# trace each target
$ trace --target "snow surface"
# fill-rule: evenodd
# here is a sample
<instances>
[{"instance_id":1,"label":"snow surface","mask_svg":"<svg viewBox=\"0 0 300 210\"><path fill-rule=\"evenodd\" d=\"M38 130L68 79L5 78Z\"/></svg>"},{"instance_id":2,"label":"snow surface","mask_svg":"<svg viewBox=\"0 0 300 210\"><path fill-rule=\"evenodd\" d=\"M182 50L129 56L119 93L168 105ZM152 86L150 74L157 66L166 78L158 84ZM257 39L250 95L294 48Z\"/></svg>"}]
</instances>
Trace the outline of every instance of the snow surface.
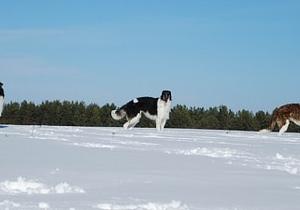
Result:
<instances>
[{"instance_id":1,"label":"snow surface","mask_svg":"<svg viewBox=\"0 0 300 210\"><path fill-rule=\"evenodd\" d=\"M283 209L292 210L300 209L300 133L286 133L280 137L275 133L259 134L255 132L173 129L166 129L162 132L157 132L155 128L147 129L136 128L128 131L121 128L56 127L46 126L29 126L1 125L0 130L0 210L12 209L25 210L45 209L66 210L177 210L248 210Z\"/></svg>"}]
</instances>

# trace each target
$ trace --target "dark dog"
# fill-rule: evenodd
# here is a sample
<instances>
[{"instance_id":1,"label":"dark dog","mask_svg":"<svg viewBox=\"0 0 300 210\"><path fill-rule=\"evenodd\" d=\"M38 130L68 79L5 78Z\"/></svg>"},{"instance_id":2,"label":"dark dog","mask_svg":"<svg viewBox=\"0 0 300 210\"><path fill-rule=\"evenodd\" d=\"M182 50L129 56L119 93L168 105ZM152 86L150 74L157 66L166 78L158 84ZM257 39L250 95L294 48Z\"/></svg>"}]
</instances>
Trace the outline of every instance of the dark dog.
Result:
<instances>
[{"instance_id":1,"label":"dark dog","mask_svg":"<svg viewBox=\"0 0 300 210\"><path fill-rule=\"evenodd\" d=\"M0 117L1 117L3 109L4 101L4 91L2 87L3 85L4 84L0 82Z\"/></svg>"}]
</instances>

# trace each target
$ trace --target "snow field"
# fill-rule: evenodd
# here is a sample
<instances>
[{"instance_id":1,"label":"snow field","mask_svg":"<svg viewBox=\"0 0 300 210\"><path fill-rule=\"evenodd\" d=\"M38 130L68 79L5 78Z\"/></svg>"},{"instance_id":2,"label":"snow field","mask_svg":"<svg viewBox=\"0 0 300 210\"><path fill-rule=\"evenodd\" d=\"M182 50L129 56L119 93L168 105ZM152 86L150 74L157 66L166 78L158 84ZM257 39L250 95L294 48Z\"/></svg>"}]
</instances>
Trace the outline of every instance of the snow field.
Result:
<instances>
[{"instance_id":1,"label":"snow field","mask_svg":"<svg viewBox=\"0 0 300 210\"><path fill-rule=\"evenodd\" d=\"M114 210L202 210L206 209L217 210L292 209L298 209L300 202L300 135L296 133L289 133L279 136L275 133L260 134L253 132L209 130L167 129L163 132L157 132L154 128L146 129L135 128L129 131L118 128L60 127L52 126L18 126L10 125L0 127L0 209L49 209L86 210L91 209Z\"/></svg>"}]
</instances>

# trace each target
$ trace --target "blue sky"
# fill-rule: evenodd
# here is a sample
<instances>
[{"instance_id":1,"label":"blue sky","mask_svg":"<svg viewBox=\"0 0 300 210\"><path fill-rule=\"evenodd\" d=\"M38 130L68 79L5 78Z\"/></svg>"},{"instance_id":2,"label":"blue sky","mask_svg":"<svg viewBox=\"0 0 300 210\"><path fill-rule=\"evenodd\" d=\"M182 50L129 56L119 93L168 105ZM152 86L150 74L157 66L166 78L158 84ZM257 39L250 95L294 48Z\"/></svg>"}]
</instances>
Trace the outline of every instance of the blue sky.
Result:
<instances>
[{"instance_id":1,"label":"blue sky","mask_svg":"<svg viewBox=\"0 0 300 210\"><path fill-rule=\"evenodd\" d=\"M23 1L1 1L0 12L0 79L5 85L6 101L21 101L25 99L38 103L47 100L82 100L87 103L94 102L98 104L113 103L120 105L137 96L159 96L162 89L169 89L173 91L174 104L184 104L188 106L217 106L223 104L234 110L245 109L256 111L261 110L271 111L275 106L290 102L300 102L299 80L300 76L300 5L299 1L255 0L251 1L229 0L185 1L167 0L161 1L153 0L103 1L99 0L79 1L75 0Z\"/></svg>"}]
</instances>

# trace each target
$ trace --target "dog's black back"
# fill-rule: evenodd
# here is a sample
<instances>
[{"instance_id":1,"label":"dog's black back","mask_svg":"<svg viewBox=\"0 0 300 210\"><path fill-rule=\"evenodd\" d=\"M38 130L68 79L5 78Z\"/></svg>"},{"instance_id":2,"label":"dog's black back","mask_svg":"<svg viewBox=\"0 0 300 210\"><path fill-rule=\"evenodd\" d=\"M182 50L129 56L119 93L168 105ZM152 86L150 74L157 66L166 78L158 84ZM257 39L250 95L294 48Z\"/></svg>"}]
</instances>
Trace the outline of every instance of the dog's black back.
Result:
<instances>
[{"instance_id":1,"label":"dog's black back","mask_svg":"<svg viewBox=\"0 0 300 210\"><path fill-rule=\"evenodd\" d=\"M152 115L157 115L157 104L158 98L148 97L140 97L130 101L119 109L123 109L127 114L127 118L132 118L136 116L141 111L145 112L149 112Z\"/></svg>"}]
</instances>

